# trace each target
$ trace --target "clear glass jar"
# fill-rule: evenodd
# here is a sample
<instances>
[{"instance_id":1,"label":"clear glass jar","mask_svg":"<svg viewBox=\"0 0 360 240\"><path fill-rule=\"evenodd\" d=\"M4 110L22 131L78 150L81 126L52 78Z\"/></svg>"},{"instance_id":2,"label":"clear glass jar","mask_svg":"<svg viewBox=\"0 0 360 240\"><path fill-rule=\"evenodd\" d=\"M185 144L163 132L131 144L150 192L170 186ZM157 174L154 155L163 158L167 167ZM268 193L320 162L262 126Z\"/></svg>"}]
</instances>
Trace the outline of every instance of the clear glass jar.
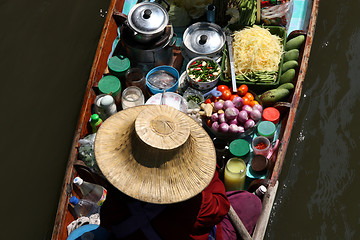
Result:
<instances>
[{"instance_id":1,"label":"clear glass jar","mask_svg":"<svg viewBox=\"0 0 360 240\"><path fill-rule=\"evenodd\" d=\"M126 109L132 107L138 106L140 105L144 105L144 96L140 88L135 86L131 86L129 87L128 87L123 91L121 101L122 109Z\"/></svg>"},{"instance_id":2,"label":"clear glass jar","mask_svg":"<svg viewBox=\"0 0 360 240\"><path fill-rule=\"evenodd\" d=\"M240 190L244 190L245 181L246 175L246 165L244 161L240 158L233 158L229 159L225 167L224 176L224 183L226 190L227 191Z\"/></svg>"}]
</instances>

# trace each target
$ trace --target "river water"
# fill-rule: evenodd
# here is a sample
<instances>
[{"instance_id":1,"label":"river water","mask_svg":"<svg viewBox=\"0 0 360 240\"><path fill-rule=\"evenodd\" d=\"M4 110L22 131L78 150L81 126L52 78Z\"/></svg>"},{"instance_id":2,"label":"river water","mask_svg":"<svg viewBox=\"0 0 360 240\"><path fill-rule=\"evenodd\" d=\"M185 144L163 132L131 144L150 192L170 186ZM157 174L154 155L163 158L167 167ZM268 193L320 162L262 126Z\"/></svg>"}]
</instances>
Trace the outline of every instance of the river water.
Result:
<instances>
[{"instance_id":1,"label":"river water","mask_svg":"<svg viewBox=\"0 0 360 240\"><path fill-rule=\"evenodd\" d=\"M84 93L109 1L81 0L75 1L65 0L61 1L49 0L17 1L0 0L0 17L1 27L0 46L1 58L0 62L2 89L1 99L2 107L0 122L3 128L1 136L1 181L2 195L0 204L2 211L0 239L25 239L29 240L50 239L67 160ZM265 239L359 239L360 208L356 185L360 178L360 171L358 143L360 134L358 105L360 101L360 32L357 23L360 0L321 1L316 33L298 112L281 177L278 191Z\"/></svg>"}]
</instances>

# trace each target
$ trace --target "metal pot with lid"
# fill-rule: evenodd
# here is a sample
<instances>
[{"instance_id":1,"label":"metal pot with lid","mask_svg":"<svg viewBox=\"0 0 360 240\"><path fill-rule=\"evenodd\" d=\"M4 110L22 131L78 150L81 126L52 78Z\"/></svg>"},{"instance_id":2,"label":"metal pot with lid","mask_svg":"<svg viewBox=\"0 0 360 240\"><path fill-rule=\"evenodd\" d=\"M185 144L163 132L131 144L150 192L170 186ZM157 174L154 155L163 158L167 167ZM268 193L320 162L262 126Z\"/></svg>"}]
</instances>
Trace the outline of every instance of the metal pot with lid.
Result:
<instances>
[{"instance_id":1,"label":"metal pot with lid","mask_svg":"<svg viewBox=\"0 0 360 240\"><path fill-rule=\"evenodd\" d=\"M170 6L166 1L159 1L165 3L167 6L166 10L160 3L150 2L142 2L137 4L131 8L127 16L121 13L116 13L116 15L120 17L120 21L130 29L132 33L132 37L137 41L141 43L147 43L155 40L163 34L165 29L169 22L169 17L167 12Z\"/></svg>"},{"instance_id":2,"label":"metal pot with lid","mask_svg":"<svg viewBox=\"0 0 360 240\"><path fill-rule=\"evenodd\" d=\"M225 34L221 27L216 24L207 22L198 22L189 26L184 32L183 37L183 41L181 46L181 50L182 54L186 59L190 59L201 56L204 56L217 59L221 57L223 48L225 44Z\"/></svg>"}]
</instances>

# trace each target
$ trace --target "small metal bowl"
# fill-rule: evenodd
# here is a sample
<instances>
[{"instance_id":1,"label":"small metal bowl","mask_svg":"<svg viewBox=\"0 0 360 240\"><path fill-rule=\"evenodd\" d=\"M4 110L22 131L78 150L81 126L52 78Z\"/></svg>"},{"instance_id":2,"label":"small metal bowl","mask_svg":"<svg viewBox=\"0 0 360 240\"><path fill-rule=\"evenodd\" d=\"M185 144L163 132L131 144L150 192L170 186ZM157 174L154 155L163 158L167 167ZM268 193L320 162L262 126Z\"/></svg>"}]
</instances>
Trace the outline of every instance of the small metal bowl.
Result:
<instances>
[{"instance_id":1,"label":"small metal bowl","mask_svg":"<svg viewBox=\"0 0 360 240\"><path fill-rule=\"evenodd\" d=\"M197 57L192 59L188 62L186 69L186 75L188 79L190 86L198 90L204 91L207 90L214 88L217 84L219 80L221 73L213 80L208 82L209 81L199 82L189 76L188 68L196 61L199 60L206 60L214 62L217 65L219 70L221 71L221 67L220 66L214 59L207 57Z\"/></svg>"}]
</instances>

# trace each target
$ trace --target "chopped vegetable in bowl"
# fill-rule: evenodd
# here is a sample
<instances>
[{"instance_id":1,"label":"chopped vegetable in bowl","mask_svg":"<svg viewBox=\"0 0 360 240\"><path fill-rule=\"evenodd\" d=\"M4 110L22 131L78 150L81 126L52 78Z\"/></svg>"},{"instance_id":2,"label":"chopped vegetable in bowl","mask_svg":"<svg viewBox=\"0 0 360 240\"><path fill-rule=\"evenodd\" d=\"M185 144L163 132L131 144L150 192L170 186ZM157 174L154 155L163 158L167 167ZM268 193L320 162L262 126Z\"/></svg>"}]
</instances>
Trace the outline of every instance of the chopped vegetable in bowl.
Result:
<instances>
[{"instance_id":1,"label":"chopped vegetable in bowl","mask_svg":"<svg viewBox=\"0 0 360 240\"><path fill-rule=\"evenodd\" d=\"M198 59L200 60L196 60L190 64L189 68L187 69L189 77L193 79L194 81L199 82L210 82L216 79L220 73L221 72L220 68L216 62L212 60L202 59Z\"/></svg>"}]
</instances>

